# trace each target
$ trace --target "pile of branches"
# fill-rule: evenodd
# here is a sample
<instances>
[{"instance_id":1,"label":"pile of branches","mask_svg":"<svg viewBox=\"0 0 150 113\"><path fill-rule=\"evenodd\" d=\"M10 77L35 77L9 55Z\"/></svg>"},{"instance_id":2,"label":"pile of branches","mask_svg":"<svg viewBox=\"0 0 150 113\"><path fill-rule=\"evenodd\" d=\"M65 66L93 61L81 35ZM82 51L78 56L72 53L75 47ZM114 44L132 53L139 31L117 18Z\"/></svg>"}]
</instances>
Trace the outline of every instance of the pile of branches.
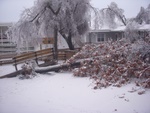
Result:
<instances>
[{"instance_id":1,"label":"pile of branches","mask_svg":"<svg viewBox=\"0 0 150 113\"><path fill-rule=\"evenodd\" d=\"M136 41L135 43L131 43L124 39L114 42L110 41L97 44L88 44L83 47L80 52L79 52L67 61L68 64L70 64L80 60L82 65L78 68L73 69L73 72L74 76L86 77L89 76L94 80L95 84L94 89L111 86L121 87L121 86L126 84L130 82L136 78L135 82L137 86L141 86L145 88L150 88L150 43L142 40Z\"/></svg>"}]
</instances>

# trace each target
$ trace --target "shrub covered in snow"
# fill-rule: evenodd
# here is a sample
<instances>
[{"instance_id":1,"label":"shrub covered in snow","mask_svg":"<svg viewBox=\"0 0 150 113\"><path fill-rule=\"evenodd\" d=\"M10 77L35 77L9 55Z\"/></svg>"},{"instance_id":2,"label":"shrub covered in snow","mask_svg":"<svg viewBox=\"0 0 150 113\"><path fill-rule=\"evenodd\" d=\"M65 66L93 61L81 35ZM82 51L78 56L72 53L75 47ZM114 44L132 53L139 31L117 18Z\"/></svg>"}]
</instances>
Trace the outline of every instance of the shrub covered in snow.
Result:
<instances>
[{"instance_id":1,"label":"shrub covered in snow","mask_svg":"<svg viewBox=\"0 0 150 113\"><path fill-rule=\"evenodd\" d=\"M82 76L80 77L90 76L90 78L94 79L95 83L95 85L94 89L95 89L103 87L107 87L111 85L119 87L131 81L131 79L136 78L137 78L135 84L146 88L150 88L150 45L149 41L145 42L144 40L139 40L133 43L131 43L124 39L114 42L105 42L97 44L88 44L83 47L80 52L79 52L66 62L68 63L72 63L76 61L81 60L82 62L80 67L73 70L74 76Z\"/></svg>"},{"instance_id":2,"label":"shrub covered in snow","mask_svg":"<svg viewBox=\"0 0 150 113\"><path fill-rule=\"evenodd\" d=\"M36 64L35 61L28 61L24 63L21 67L22 68L21 75L18 77L21 79L29 79L34 77L35 75L36 77L35 68Z\"/></svg>"}]
</instances>

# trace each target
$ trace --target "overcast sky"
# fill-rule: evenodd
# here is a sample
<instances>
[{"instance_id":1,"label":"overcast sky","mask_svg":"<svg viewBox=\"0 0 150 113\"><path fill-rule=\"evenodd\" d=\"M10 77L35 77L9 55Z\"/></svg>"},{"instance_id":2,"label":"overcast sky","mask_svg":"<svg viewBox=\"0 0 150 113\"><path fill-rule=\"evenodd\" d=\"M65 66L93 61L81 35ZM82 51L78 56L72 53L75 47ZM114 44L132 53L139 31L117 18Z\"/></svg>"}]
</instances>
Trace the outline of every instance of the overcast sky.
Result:
<instances>
[{"instance_id":1,"label":"overcast sky","mask_svg":"<svg viewBox=\"0 0 150 113\"><path fill-rule=\"evenodd\" d=\"M19 17L21 13L25 8L29 8L29 7L33 6L35 0L0 0L0 22L14 22L18 21ZM118 7L124 9L125 12L124 13L127 18L135 17L139 11L141 6L145 7L145 8L150 4L150 0L91 0L91 4L95 7L101 9L106 7L112 2L116 2L118 5Z\"/></svg>"}]
</instances>

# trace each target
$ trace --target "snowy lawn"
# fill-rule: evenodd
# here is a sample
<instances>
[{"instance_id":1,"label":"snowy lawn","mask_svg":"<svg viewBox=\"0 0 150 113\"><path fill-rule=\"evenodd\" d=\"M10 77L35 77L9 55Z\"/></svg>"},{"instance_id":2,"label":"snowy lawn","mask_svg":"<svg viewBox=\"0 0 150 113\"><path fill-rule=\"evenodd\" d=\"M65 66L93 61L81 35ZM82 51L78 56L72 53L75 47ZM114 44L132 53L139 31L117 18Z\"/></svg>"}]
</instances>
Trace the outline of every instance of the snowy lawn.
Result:
<instances>
[{"instance_id":1,"label":"snowy lawn","mask_svg":"<svg viewBox=\"0 0 150 113\"><path fill-rule=\"evenodd\" d=\"M0 113L150 113L150 90L147 90L145 94L141 95L138 95L137 92L132 93L128 92L133 88L131 87L136 87L135 84L126 85L120 88L113 87L109 87L105 89L100 89L94 90L93 87L92 80L87 77L83 78L79 77L74 77L72 73L67 72L61 73L57 73L51 72L43 75L39 74L36 78L21 80L17 78L19 77L11 78L0 79ZM6 74L15 70L13 66L10 65L0 66L0 75Z\"/></svg>"}]
</instances>

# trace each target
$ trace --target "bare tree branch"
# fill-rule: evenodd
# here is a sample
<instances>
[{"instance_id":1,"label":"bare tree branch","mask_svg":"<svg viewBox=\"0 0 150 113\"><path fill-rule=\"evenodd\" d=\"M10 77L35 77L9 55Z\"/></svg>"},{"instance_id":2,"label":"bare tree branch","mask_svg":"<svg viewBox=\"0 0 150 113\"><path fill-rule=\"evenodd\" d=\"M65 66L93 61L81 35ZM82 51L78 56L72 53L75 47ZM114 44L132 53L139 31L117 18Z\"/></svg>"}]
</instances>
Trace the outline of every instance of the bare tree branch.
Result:
<instances>
[{"instance_id":1,"label":"bare tree branch","mask_svg":"<svg viewBox=\"0 0 150 113\"><path fill-rule=\"evenodd\" d=\"M107 10L109 10L115 14L122 22L126 27L127 23L126 25L126 19L124 15L122 16L119 14L114 10L108 6L108 8L103 8L102 11Z\"/></svg>"},{"instance_id":2,"label":"bare tree branch","mask_svg":"<svg viewBox=\"0 0 150 113\"><path fill-rule=\"evenodd\" d=\"M52 12L53 14L57 16L61 8L61 4L63 3L60 3L58 8L57 11L54 11L54 10L50 5L49 3L45 8L44 6L43 10L38 13L30 22L33 22L36 18L40 18L40 15L44 13L46 10L46 8L49 8Z\"/></svg>"},{"instance_id":3,"label":"bare tree branch","mask_svg":"<svg viewBox=\"0 0 150 113\"><path fill-rule=\"evenodd\" d=\"M47 7L48 8L52 11L53 14L57 16L61 8L62 3L60 3L58 8L55 12L54 10L50 5L49 3Z\"/></svg>"},{"instance_id":4,"label":"bare tree branch","mask_svg":"<svg viewBox=\"0 0 150 113\"><path fill-rule=\"evenodd\" d=\"M45 8L41 11L31 20L28 22L33 22L37 17L40 18L40 16L39 15L44 13L46 9L46 7L43 7Z\"/></svg>"}]
</instances>

